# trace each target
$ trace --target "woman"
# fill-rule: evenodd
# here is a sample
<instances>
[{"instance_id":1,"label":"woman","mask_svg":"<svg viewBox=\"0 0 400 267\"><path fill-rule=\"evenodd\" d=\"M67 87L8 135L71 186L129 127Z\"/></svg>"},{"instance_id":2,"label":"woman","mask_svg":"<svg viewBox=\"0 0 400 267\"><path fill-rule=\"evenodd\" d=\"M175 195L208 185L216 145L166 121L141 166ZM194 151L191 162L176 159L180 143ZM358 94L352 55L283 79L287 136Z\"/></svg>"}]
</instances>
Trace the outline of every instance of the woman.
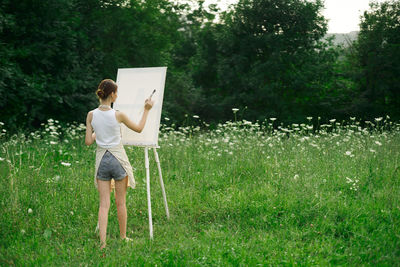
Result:
<instances>
[{"instance_id":1,"label":"woman","mask_svg":"<svg viewBox=\"0 0 400 267\"><path fill-rule=\"evenodd\" d=\"M117 99L117 91L118 87L116 83L109 79L105 79L100 83L96 92L100 102L100 106L87 114L85 144L90 146L95 140L97 144L96 155L95 176L94 181L99 193L100 206L99 207L98 222L100 237L100 248L103 249L106 245L106 232L108 220L108 213L110 205L110 189L112 185L112 179L114 180L115 196L121 239L129 240L126 236L127 213L126 208L126 195L127 187L135 188L135 182L131 166L121 141L121 136L120 123L124 123L127 127L136 132L140 133L143 129L145 125L149 111L153 105L152 99L146 99L143 114L139 124L132 122L123 112L117 111L111 108L111 104Z\"/></svg>"}]
</instances>

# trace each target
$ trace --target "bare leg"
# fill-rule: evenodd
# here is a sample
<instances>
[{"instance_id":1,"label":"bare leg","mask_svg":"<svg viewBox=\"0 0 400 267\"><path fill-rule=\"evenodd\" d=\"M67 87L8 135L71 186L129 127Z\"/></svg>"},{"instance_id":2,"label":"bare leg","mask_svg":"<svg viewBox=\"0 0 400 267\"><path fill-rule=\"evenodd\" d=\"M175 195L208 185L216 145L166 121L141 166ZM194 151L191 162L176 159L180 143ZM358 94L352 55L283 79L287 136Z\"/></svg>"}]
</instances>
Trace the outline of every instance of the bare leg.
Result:
<instances>
[{"instance_id":1,"label":"bare leg","mask_svg":"<svg viewBox=\"0 0 400 267\"><path fill-rule=\"evenodd\" d=\"M104 248L106 245L106 234L108 219L108 213L110 205L110 181L104 181L97 179L98 188L99 194L99 198L100 202L98 218L99 225L99 229L101 248Z\"/></svg>"},{"instance_id":2,"label":"bare leg","mask_svg":"<svg viewBox=\"0 0 400 267\"><path fill-rule=\"evenodd\" d=\"M118 218L120 231L120 235L121 239L125 239L126 237L127 216L126 203L126 194L127 188L128 176L126 176L123 180L117 181L115 181L115 197L117 209Z\"/></svg>"}]
</instances>

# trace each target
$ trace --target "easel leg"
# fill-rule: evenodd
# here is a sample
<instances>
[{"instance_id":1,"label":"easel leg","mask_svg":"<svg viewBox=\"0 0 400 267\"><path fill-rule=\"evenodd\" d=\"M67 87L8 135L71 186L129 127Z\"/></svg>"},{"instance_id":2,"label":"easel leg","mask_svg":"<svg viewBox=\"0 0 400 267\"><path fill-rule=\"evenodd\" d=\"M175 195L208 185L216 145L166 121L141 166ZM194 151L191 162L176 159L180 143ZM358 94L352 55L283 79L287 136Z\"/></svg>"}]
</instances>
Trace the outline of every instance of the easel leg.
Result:
<instances>
[{"instance_id":1,"label":"easel leg","mask_svg":"<svg viewBox=\"0 0 400 267\"><path fill-rule=\"evenodd\" d=\"M162 191L163 198L166 212L167 217L169 220L169 213L167 201L164 185L162 177L162 173L159 159L158 154L156 148L154 148L154 153L155 159L157 163L159 174L159 179Z\"/></svg>"},{"instance_id":2,"label":"easel leg","mask_svg":"<svg viewBox=\"0 0 400 267\"><path fill-rule=\"evenodd\" d=\"M148 210L149 221L149 225L150 239L153 239L153 228L152 221L151 204L150 185L150 179L149 164L148 149L146 146L145 151L145 162L146 174L147 192Z\"/></svg>"}]
</instances>

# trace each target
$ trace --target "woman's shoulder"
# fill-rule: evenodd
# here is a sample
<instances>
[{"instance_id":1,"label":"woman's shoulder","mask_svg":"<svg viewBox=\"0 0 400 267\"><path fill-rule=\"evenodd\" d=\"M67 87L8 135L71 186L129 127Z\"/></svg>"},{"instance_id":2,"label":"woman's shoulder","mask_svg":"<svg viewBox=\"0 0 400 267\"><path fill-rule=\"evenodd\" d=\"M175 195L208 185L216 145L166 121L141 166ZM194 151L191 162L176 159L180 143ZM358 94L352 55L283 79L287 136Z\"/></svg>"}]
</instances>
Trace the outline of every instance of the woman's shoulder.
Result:
<instances>
[{"instance_id":1,"label":"woman's shoulder","mask_svg":"<svg viewBox=\"0 0 400 267\"><path fill-rule=\"evenodd\" d=\"M115 116L118 122L122 122L123 121L125 117L125 113L121 112L123 111L115 110Z\"/></svg>"},{"instance_id":2,"label":"woman's shoulder","mask_svg":"<svg viewBox=\"0 0 400 267\"><path fill-rule=\"evenodd\" d=\"M87 114L87 118L92 119L93 117L93 115L96 110L97 109L92 109L94 110L90 110Z\"/></svg>"}]
</instances>

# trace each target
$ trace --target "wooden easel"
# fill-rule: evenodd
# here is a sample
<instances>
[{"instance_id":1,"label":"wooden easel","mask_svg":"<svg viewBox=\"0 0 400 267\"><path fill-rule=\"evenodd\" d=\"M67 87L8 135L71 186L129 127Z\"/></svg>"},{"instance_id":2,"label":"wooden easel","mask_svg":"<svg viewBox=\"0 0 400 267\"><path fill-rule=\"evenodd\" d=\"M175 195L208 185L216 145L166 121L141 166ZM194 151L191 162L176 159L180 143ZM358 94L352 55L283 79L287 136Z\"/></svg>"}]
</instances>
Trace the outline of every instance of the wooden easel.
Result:
<instances>
[{"instance_id":1,"label":"wooden easel","mask_svg":"<svg viewBox=\"0 0 400 267\"><path fill-rule=\"evenodd\" d=\"M149 226L150 238L152 241L153 237L153 233L152 214L151 204L150 185L150 179L149 160L148 151L149 147L144 147L145 159L146 178L147 196L148 210ZM155 160L157 164L159 175L159 181L161 186L164 204L167 217L169 220L169 213L166 195L163 181L162 177L162 173L159 159L157 151L157 147L153 147L154 154Z\"/></svg>"}]
</instances>

